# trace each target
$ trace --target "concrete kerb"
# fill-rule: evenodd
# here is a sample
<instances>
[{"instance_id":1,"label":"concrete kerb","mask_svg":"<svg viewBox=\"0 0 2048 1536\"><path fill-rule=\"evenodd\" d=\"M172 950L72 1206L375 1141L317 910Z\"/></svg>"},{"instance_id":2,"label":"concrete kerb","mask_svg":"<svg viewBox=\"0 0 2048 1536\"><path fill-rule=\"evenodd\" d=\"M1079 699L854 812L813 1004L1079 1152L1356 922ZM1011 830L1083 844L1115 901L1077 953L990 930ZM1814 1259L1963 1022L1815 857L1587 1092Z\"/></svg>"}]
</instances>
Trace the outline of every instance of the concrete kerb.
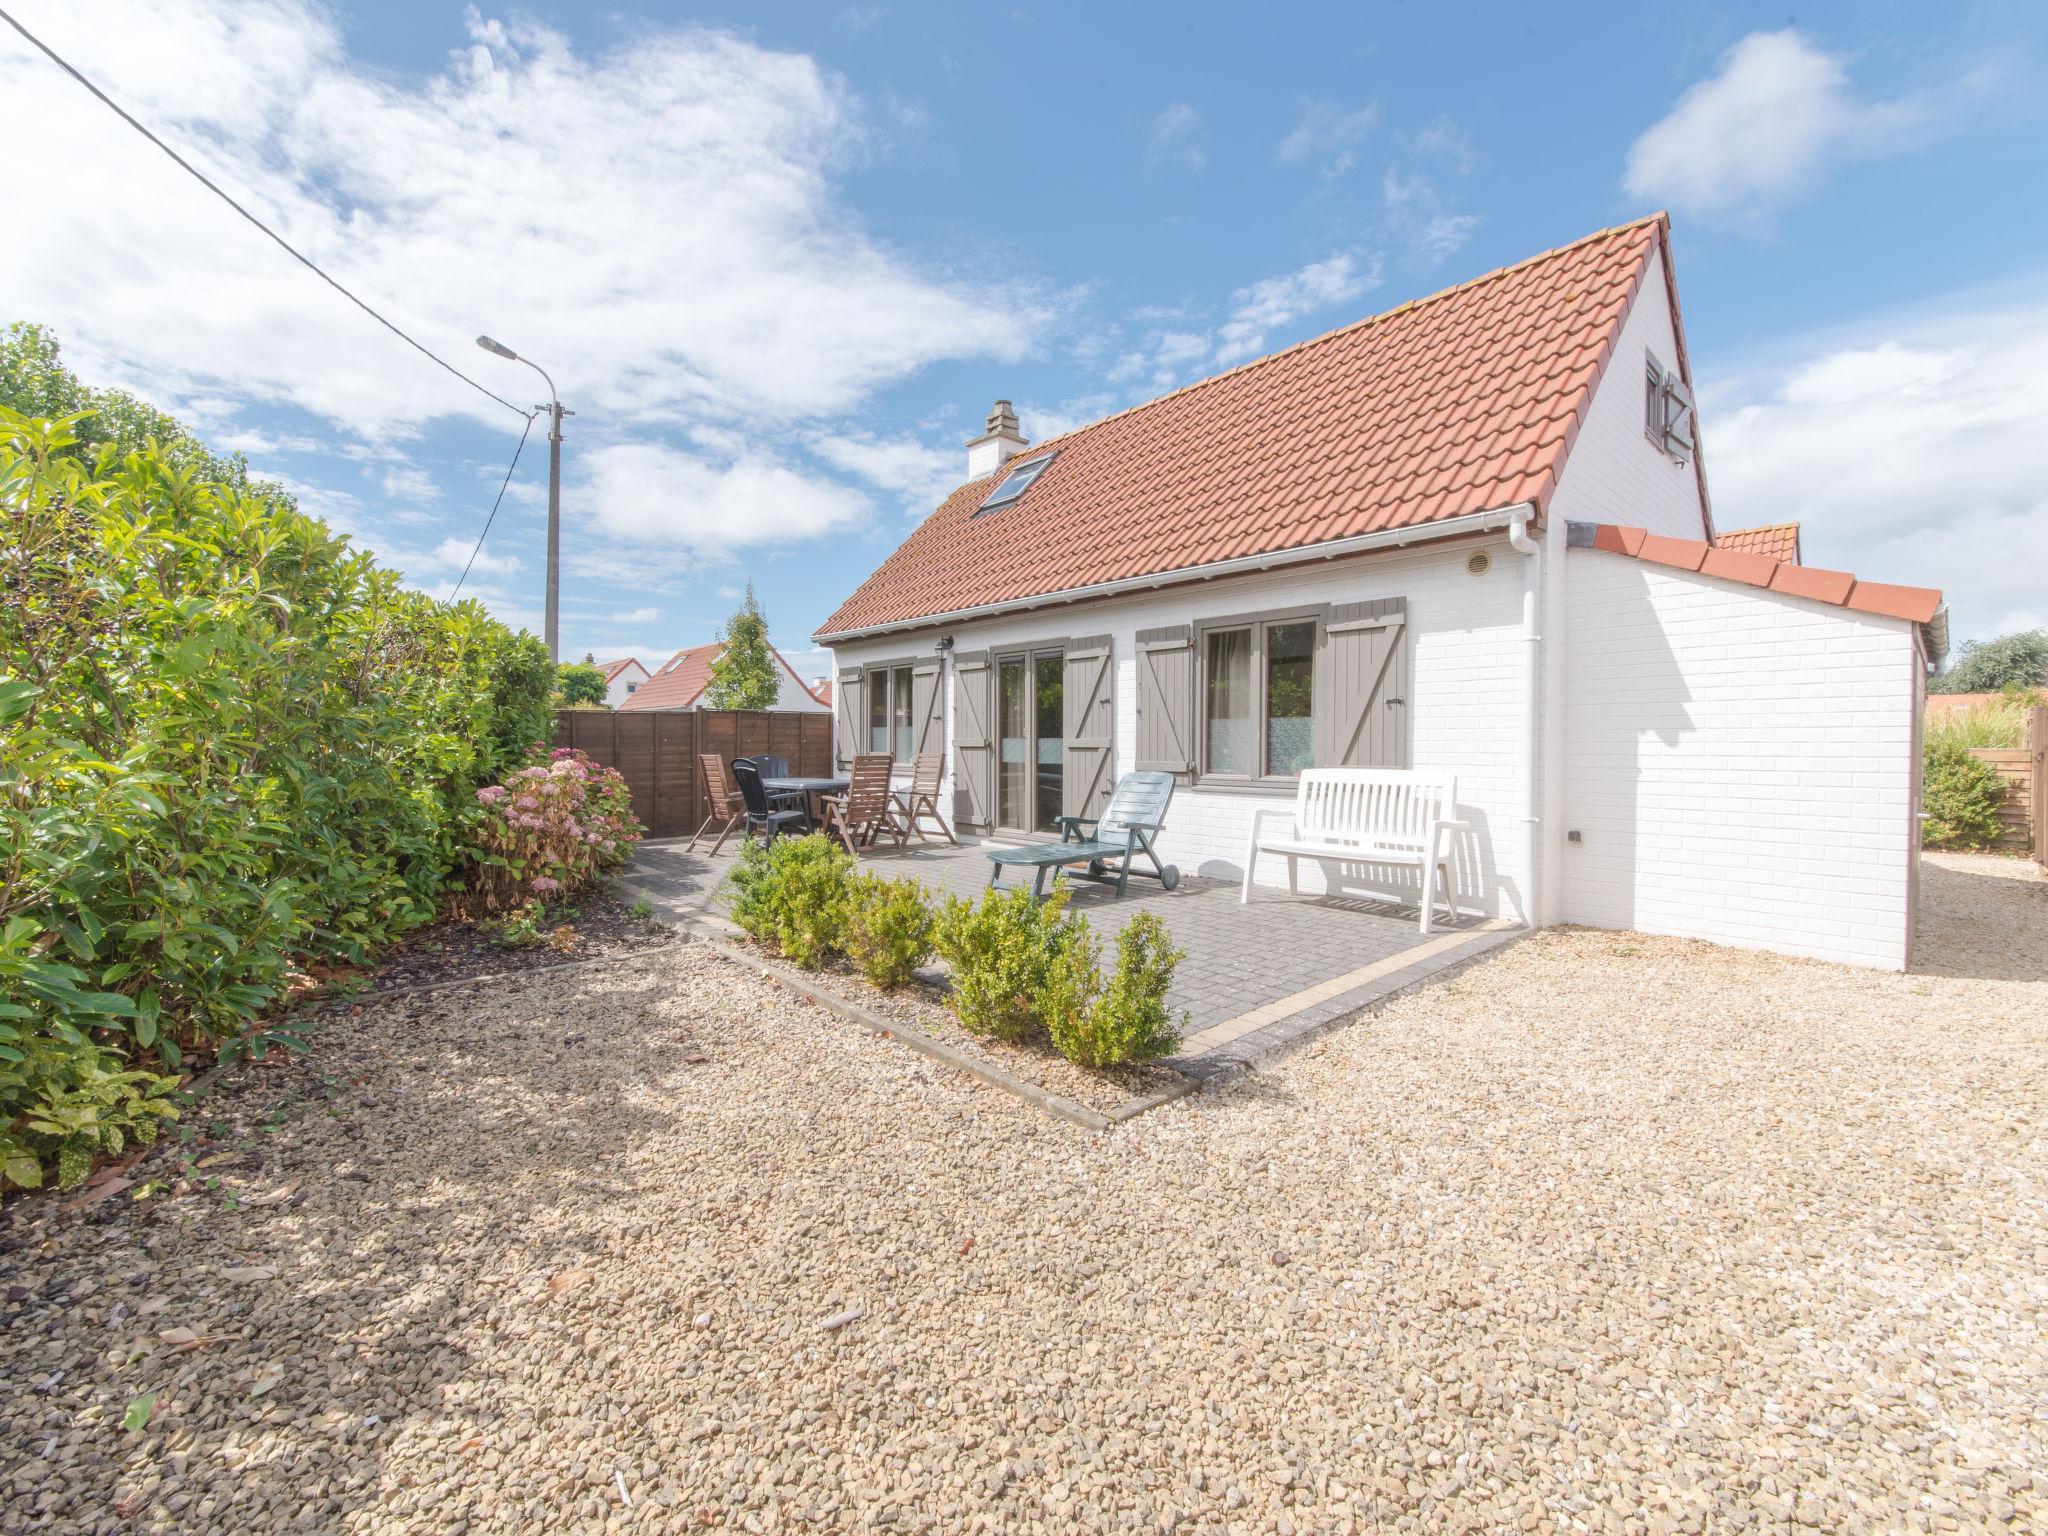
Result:
<instances>
[{"instance_id":1,"label":"concrete kerb","mask_svg":"<svg viewBox=\"0 0 2048 1536\"><path fill-rule=\"evenodd\" d=\"M1195 1078L1185 1078L1166 1089L1125 1102L1108 1112L1098 1111L1033 1084L919 1030L882 1016L829 990L797 970L772 961L735 942L739 929L713 915L673 916L660 913L660 897L624 878L614 878L612 888L623 896L648 901L671 926L710 946L724 957L759 973L880 1037L900 1041L913 1050L958 1069L1053 1116L1091 1130L1102 1131L1191 1093L1200 1085Z\"/></svg>"}]
</instances>

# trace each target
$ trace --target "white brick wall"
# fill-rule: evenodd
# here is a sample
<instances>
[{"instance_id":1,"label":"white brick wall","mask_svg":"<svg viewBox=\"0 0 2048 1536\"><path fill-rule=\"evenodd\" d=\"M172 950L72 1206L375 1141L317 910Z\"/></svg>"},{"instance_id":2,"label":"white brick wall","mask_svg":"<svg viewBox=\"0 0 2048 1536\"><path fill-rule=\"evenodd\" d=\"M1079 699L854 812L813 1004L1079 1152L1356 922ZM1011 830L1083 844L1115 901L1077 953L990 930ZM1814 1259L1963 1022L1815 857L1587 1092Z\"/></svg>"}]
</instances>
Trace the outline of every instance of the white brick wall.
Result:
<instances>
[{"instance_id":1,"label":"white brick wall","mask_svg":"<svg viewBox=\"0 0 2048 1536\"><path fill-rule=\"evenodd\" d=\"M1178 587L1165 591L951 628L957 651L998 651L1048 639L1107 633L1112 636L1116 694L1116 773L1126 772L1134 760L1136 735L1136 634L1139 629L1303 605L1406 597L1412 663L1410 708L1414 766L1456 772L1463 815L1476 829L1460 851L1455 878L1462 902L1493 915L1518 909L1526 876L1519 870L1517 728L1521 681L1519 636L1522 560L1499 538L1428 551L1379 553ZM1238 880L1253 809L1286 800L1184 786L1176 795L1162 852L1186 872ZM910 640L843 646L835 650L835 666L864 665L931 652L934 632ZM1483 547L1492 556L1491 570L1476 578L1464 568L1468 555ZM1260 863L1261 884L1285 885L1284 864L1271 859ZM1304 866L1303 889L1321 890L1320 875Z\"/></svg>"},{"instance_id":2,"label":"white brick wall","mask_svg":"<svg viewBox=\"0 0 2048 1536\"><path fill-rule=\"evenodd\" d=\"M1563 816L1551 828L1560 849L1560 920L1692 937L1897 970L1906 964L1910 928L1915 647L1911 625L1590 550L1571 550L1566 558L1572 607L1564 655ZM1571 828L1583 835L1579 846L1560 841Z\"/></svg>"}]
</instances>

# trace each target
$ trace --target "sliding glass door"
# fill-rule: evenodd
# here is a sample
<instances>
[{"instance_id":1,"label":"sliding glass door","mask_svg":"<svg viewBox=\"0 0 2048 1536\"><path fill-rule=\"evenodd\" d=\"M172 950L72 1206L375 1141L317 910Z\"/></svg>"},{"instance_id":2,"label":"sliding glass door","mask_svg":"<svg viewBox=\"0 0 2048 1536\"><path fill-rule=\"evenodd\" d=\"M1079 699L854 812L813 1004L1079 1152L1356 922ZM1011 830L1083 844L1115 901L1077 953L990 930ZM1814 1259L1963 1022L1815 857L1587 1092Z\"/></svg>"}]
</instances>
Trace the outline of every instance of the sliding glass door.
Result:
<instances>
[{"instance_id":1,"label":"sliding glass door","mask_svg":"<svg viewBox=\"0 0 2048 1536\"><path fill-rule=\"evenodd\" d=\"M1002 829L1018 832L1056 832L1063 796L1064 725L1063 718L1064 663L1060 651L1038 651L1003 656L998 659L998 756L997 823Z\"/></svg>"}]
</instances>

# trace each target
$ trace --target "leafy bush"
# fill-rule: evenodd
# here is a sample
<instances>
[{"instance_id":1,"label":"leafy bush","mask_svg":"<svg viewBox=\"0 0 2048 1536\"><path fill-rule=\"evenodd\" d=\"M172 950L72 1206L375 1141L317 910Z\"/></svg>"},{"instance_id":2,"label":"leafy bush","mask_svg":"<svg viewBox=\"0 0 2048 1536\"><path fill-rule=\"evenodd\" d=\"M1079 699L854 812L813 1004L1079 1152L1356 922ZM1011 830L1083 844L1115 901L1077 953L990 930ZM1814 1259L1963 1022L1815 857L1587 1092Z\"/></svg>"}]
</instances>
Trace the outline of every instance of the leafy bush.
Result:
<instances>
[{"instance_id":1,"label":"leafy bush","mask_svg":"<svg viewBox=\"0 0 2048 1536\"><path fill-rule=\"evenodd\" d=\"M1943 694L1999 691L2010 688L2036 689L2048 685L2048 630L2037 629L2002 636L1986 641L1973 640L1964 643L1950 668L1929 682L1929 691Z\"/></svg>"},{"instance_id":2,"label":"leafy bush","mask_svg":"<svg viewBox=\"0 0 2048 1536\"><path fill-rule=\"evenodd\" d=\"M1925 745L1922 786L1923 842L1933 848L1981 848L1995 846L2001 835L2000 811L2006 795L2003 782L1991 765L1970 755L1969 750L1956 742L1930 739Z\"/></svg>"},{"instance_id":3,"label":"leafy bush","mask_svg":"<svg viewBox=\"0 0 2048 1536\"><path fill-rule=\"evenodd\" d=\"M583 663L565 663L557 668L557 696L562 706L603 708L606 704L607 685L604 673L594 665Z\"/></svg>"},{"instance_id":4,"label":"leafy bush","mask_svg":"<svg viewBox=\"0 0 2048 1536\"><path fill-rule=\"evenodd\" d=\"M1028 887L984 891L978 903L949 897L938 916L934 932L935 949L952 967L952 1007L965 1028L1003 1040L1019 1041L1042 1031L1042 1009L1055 988L1072 982L1072 951L1085 949L1089 937L1084 920L1064 911L1070 893L1060 880L1047 900L1037 903Z\"/></svg>"},{"instance_id":5,"label":"leafy bush","mask_svg":"<svg viewBox=\"0 0 2048 1536\"><path fill-rule=\"evenodd\" d=\"M843 941L846 954L867 981L886 990L909 983L918 967L928 962L933 953L934 916L921 883L911 878L890 879L867 873L854 881L849 891L843 927Z\"/></svg>"},{"instance_id":6,"label":"leafy bush","mask_svg":"<svg viewBox=\"0 0 2048 1536\"><path fill-rule=\"evenodd\" d=\"M305 961L356 961L436 914L462 855L475 788L502 775L545 730L552 669L539 640L507 631L476 604L441 605L414 591L232 463L212 459L188 439L134 442L117 429L89 454L81 432L106 421L28 420L0 406L0 934L0 1172L17 1184L54 1163L63 1177L81 1175L91 1156L151 1134L169 1110L170 1076L188 1049L212 1044L233 1055ZM57 389L49 370L23 375L19 345L0 349L0 393Z\"/></svg>"},{"instance_id":7,"label":"leafy bush","mask_svg":"<svg viewBox=\"0 0 2048 1536\"><path fill-rule=\"evenodd\" d=\"M1054 1048L1079 1065L1096 1068L1169 1056L1178 1046L1182 1029L1169 1014L1165 999L1183 952L1172 946L1166 927L1155 914L1141 913L1128 922L1118 934L1118 963L1106 989L1097 990L1100 982L1092 941L1079 962L1071 949L1046 998L1042 1009Z\"/></svg>"},{"instance_id":8,"label":"leafy bush","mask_svg":"<svg viewBox=\"0 0 2048 1536\"><path fill-rule=\"evenodd\" d=\"M587 887L605 872L624 863L643 829L632 814L629 787L618 771L600 766L578 749L561 748L509 775L502 783L476 790L470 820L474 851L470 886L476 902L486 912L504 912L551 900Z\"/></svg>"},{"instance_id":9,"label":"leafy bush","mask_svg":"<svg viewBox=\"0 0 2048 1536\"><path fill-rule=\"evenodd\" d=\"M845 924L855 861L837 841L815 834L807 836L777 838L772 845L747 841L729 877L734 892L731 907L733 920L748 934L805 968L814 968L844 945Z\"/></svg>"}]
</instances>

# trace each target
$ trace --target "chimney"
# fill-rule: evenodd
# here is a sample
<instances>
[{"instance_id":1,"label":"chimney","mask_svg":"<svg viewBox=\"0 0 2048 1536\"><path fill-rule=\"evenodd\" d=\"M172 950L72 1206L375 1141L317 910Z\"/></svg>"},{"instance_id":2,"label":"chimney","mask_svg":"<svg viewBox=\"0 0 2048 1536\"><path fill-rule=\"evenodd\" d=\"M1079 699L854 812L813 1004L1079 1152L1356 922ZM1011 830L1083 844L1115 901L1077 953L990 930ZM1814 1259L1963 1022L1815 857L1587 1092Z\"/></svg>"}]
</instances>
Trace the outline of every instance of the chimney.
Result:
<instances>
[{"instance_id":1,"label":"chimney","mask_svg":"<svg viewBox=\"0 0 2048 1536\"><path fill-rule=\"evenodd\" d=\"M972 479L991 474L1028 445L1028 441L1020 432L1018 419L1009 400L997 400L987 417L985 434L968 441L968 477Z\"/></svg>"}]
</instances>

